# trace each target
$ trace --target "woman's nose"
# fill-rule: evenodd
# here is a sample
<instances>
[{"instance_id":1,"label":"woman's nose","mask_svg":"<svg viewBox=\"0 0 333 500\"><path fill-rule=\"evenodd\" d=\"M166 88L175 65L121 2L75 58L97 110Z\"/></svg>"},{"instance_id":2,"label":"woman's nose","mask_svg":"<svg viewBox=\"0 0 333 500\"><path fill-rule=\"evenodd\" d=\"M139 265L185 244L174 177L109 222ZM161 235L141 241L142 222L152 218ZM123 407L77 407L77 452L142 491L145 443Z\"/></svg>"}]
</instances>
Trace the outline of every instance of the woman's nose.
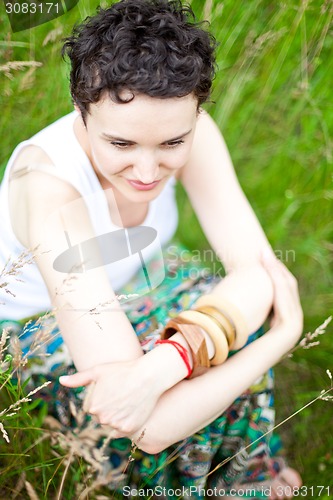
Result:
<instances>
[{"instance_id":1,"label":"woman's nose","mask_svg":"<svg viewBox=\"0 0 333 500\"><path fill-rule=\"evenodd\" d=\"M156 181L158 177L158 173L159 165L157 157L154 153L145 153L139 155L133 167L133 172L137 180L147 184Z\"/></svg>"}]
</instances>

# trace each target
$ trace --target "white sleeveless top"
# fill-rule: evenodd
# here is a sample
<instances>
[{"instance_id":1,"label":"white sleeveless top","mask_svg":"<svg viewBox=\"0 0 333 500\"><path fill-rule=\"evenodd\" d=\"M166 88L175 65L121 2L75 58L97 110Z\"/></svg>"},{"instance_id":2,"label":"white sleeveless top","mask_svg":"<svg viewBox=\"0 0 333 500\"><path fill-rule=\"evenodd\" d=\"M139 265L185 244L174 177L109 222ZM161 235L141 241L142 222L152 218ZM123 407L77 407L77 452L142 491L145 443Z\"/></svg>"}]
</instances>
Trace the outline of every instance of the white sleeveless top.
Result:
<instances>
[{"instance_id":1,"label":"white sleeveless top","mask_svg":"<svg viewBox=\"0 0 333 500\"><path fill-rule=\"evenodd\" d=\"M28 145L35 145L40 147L48 156L56 167L56 175L70 183L81 195L87 201L87 207L96 235L101 235L120 228L116 226L111 222L108 204L102 188L88 158L76 138L73 127L77 112L75 111L58 120L35 135L30 139L19 144L13 153L8 163L0 188L0 272L9 260L15 262L26 249L21 244L14 235L10 220L8 194L10 170L19 152ZM50 310L51 306L49 295L40 273L35 263L23 265L19 276L6 276L0 279L0 285L5 280L8 284L4 287L0 287L0 319L22 319L44 311ZM150 203L147 215L141 226L148 226L156 230L159 242L162 246L168 242L174 234L177 227L178 217L174 188L175 179L171 177L158 197ZM140 267L140 260L136 258L119 260L107 266L107 270L112 288L116 292L133 277ZM150 255L145 255L146 260Z\"/></svg>"}]
</instances>

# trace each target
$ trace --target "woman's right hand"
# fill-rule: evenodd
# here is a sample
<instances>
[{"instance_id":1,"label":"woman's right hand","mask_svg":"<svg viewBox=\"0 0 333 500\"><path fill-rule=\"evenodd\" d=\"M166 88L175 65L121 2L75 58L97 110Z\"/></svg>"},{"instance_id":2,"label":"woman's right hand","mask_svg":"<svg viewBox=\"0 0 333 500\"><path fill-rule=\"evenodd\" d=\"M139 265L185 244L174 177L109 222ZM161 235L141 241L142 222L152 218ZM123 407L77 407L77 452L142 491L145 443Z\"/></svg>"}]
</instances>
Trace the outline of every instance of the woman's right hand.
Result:
<instances>
[{"instance_id":1,"label":"woman's right hand","mask_svg":"<svg viewBox=\"0 0 333 500\"><path fill-rule=\"evenodd\" d=\"M135 360L101 364L87 370L80 371L73 375L60 377L60 383L65 386L72 387L89 386L88 393L85 403L85 411L95 416L99 423L113 428L113 437L130 437L135 433L142 430L145 423L153 411L161 395L180 381L187 375L187 368L176 349L169 345L162 345ZM171 337L180 343L185 342L180 333Z\"/></svg>"},{"instance_id":2,"label":"woman's right hand","mask_svg":"<svg viewBox=\"0 0 333 500\"><path fill-rule=\"evenodd\" d=\"M87 370L81 371L69 376L60 377L60 383L69 388L85 386L89 387L84 407L85 411L94 416L100 424L110 426L113 430L113 437L130 436L141 429L153 410L162 391L158 382L159 378L147 376L143 367L144 356L135 360L99 365Z\"/></svg>"},{"instance_id":3,"label":"woman's right hand","mask_svg":"<svg viewBox=\"0 0 333 500\"><path fill-rule=\"evenodd\" d=\"M280 330L288 335L290 339L296 343L300 337L303 330L303 313L299 296L297 280L281 261L270 254L266 255L262 259L262 263L272 281L274 290L273 307L273 316L271 322L271 331Z\"/></svg>"}]
</instances>

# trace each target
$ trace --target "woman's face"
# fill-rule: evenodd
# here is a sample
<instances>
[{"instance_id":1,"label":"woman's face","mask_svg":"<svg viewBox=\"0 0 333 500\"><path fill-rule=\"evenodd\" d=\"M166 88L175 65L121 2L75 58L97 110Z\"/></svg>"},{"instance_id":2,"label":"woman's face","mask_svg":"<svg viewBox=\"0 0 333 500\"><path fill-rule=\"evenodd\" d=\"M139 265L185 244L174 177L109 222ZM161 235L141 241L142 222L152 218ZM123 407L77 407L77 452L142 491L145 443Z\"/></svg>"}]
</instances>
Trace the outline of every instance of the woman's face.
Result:
<instances>
[{"instance_id":1,"label":"woman's face","mask_svg":"<svg viewBox=\"0 0 333 500\"><path fill-rule=\"evenodd\" d=\"M105 98L97 103L90 105L89 112L86 116L86 128L90 158L97 175L103 186L110 185L128 200L135 202L147 202L155 198L161 191L167 180L174 175L185 165L189 158L197 119L197 100L192 94L181 98L170 98L164 99L154 98L144 95L136 95L132 101L125 104L114 103L110 98Z\"/></svg>"}]
</instances>

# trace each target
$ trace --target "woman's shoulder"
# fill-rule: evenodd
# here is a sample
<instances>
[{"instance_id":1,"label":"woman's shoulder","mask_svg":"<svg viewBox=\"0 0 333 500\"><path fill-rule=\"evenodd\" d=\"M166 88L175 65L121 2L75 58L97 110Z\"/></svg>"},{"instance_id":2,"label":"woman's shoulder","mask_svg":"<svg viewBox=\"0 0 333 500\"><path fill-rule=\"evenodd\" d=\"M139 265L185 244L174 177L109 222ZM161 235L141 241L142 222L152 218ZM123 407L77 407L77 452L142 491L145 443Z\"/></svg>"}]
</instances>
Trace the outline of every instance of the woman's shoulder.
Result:
<instances>
[{"instance_id":1,"label":"woman's shoulder","mask_svg":"<svg viewBox=\"0 0 333 500\"><path fill-rule=\"evenodd\" d=\"M28 144L19 151L12 165L10 174L10 178L18 177L18 172L22 172L23 176L23 169L27 171L27 170L32 168L32 165L43 165L43 164L51 166L53 165L52 161L46 153L41 147L34 144Z\"/></svg>"},{"instance_id":2,"label":"woman's shoulder","mask_svg":"<svg viewBox=\"0 0 333 500\"><path fill-rule=\"evenodd\" d=\"M29 227L33 224L39 224L51 213L70 201L77 199L79 195L77 191L67 180L62 178L57 171L56 167L43 149L35 145L29 145L20 151L15 160L10 171L9 180L8 200L9 204L9 214L12 228L16 237L23 246L29 247Z\"/></svg>"},{"instance_id":3,"label":"woman's shoulder","mask_svg":"<svg viewBox=\"0 0 333 500\"><path fill-rule=\"evenodd\" d=\"M11 173L18 170L28 165L37 164L53 165L55 163L48 153L49 144L59 146L60 137L64 135L68 138L68 129L73 129L73 125L77 114L75 111L57 119L52 123L47 125L28 139L19 144L8 163Z\"/></svg>"},{"instance_id":4,"label":"woman's shoulder","mask_svg":"<svg viewBox=\"0 0 333 500\"><path fill-rule=\"evenodd\" d=\"M199 112L197 120L196 130L194 138L195 141L200 142L204 137L209 136L212 131L217 132L215 131L219 128L218 127L215 121L210 114L206 111L202 109Z\"/></svg>"},{"instance_id":5,"label":"woman's shoulder","mask_svg":"<svg viewBox=\"0 0 333 500\"><path fill-rule=\"evenodd\" d=\"M186 177L189 179L198 177L201 179L202 174L209 175L214 163L222 164L225 155L223 138L218 126L212 117L205 110L200 110L197 120L195 132L190 156L186 164L181 171L179 179L182 183Z\"/></svg>"}]
</instances>

